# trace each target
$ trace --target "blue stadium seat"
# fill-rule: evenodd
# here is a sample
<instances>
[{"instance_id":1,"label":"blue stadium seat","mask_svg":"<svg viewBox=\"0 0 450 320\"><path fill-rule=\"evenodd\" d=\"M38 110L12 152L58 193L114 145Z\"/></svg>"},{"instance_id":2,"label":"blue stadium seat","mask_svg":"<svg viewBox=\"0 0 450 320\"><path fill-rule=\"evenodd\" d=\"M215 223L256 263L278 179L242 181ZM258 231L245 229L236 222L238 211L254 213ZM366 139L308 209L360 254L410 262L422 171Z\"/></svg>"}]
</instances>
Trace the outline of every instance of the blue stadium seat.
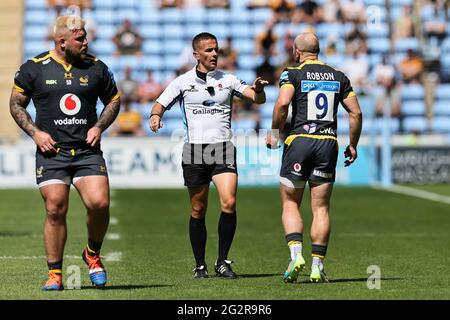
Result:
<instances>
[{"instance_id":1,"label":"blue stadium seat","mask_svg":"<svg viewBox=\"0 0 450 320\"><path fill-rule=\"evenodd\" d=\"M428 126L427 119L424 117L405 117L403 120L403 125L404 131L409 133L412 132L418 132L422 133L428 130Z\"/></svg>"},{"instance_id":2,"label":"blue stadium seat","mask_svg":"<svg viewBox=\"0 0 450 320\"><path fill-rule=\"evenodd\" d=\"M161 22L167 25L171 25L184 22L184 15L182 10L177 8L166 8L159 11L159 15L160 13L162 18Z\"/></svg>"},{"instance_id":3,"label":"blue stadium seat","mask_svg":"<svg viewBox=\"0 0 450 320\"><path fill-rule=\"evenodd\" d=\"M141 16L139 12L137 10L131 9L123 9L117 12L117 20L118 18L119 22L126 20L130 20L133 25L135 26L139 25Z\"/></svg>"},{"instance_id":4,"label":"blue stadium seat","mask_svg":"<svg viewBox=\"0 0 450 320\"><path fill-rule=\"evenodd\" d=\"M363 113L369 116L372 116L375 112L375 103L374 98L370 96L358 95L357 98L360 105L361 109Z\"/></svg>"},{"instance_id":5,"label":"blue stadium seat","mask_svg":"<svg viewBox=\"0 0 450 320\"><path fill-rule=\"evenodd\" d=\"M183 37L186 39L191 39L198 34L204 32L208 30L208 27L201 23L202 24L194 24L192 23L185 26L184 31ZM220 38L219 41L221 40Z\"/></svg>"},{"instance_id":6,"label":"blue stadium seat","mask_svg":"<svg viewBox=\"0 0 450 320\"><path fill-rule=\"evenodd\" d=\"M97 39L97 40L90 44L89 46L92 48L96 55L101 55L99 56L106 55L111 55L116 51L116 47L114 43L109 39L103 40Z\"/></svg>"},{"instance_id":7,"label":"blue stadium seat","mask_svg":"<svg viewBox=\"0 0 450 320\"><path fill-rule=\"evenodd\" d=\"M138 9L139 7L139 0L121 0L117 2L119 3L118 4L119 10L126 9ZM143 2L145 2L144 0ZM150 2L149 0L148 2Z\"/></svg>"},{"instance_id":8,"label":"blue stadium seat","mask_svg":"<svg viewBox=\"0 0 450 320\"><path fill-rule=\"evenodd\" d=\"M244 81L248 83L248 84L252 84L256 77L255 71L251 70L237 69L239 70L236 70L235 74L238 78L239 79Z\"/></svg>"},{"instance_id":9,"label":"blue stadium seat","mask_svg":"<svg viewBox=\"0 0 450 320\"><path fill-rule=\"evenodd\" d=\"M174 54L176 55L165 55L163 58L163 65L166 70L174 70L178 69L181 65L180 59L179 58L179 54Z\"/></svg>"},{"instance_id":10,"label":"blue stadium seat","mask_svg":"<svg viewBox=\"0 0 450 320\"><path fill-rule=\"evenodd\" d=\"M180 120L180 122L183 118L184 117L180 107L179 103L176 103L171 109L164 113L164 119L171 119Z\"/></svg>"},{"instance_id":11,"label":"blue stadium seat","mask_svg":"<svg viewBox=\"0 0 450 320\"><path fill-rule=\"evenodd\" d=\"M162 38L179 39L181 42L184 38L184 27L180 24L165 24L163 27L162 32Z\"/></svg>"},{"instance_id":12,"label":"blue stadium seat","mask_svg":"<svg viewBox=\"0 0 450 320\"><path fill-rule=\"evenodd\" d=\"M230 36L231 31L230 30L230 26L227 24L217 23L213 23L215 24L210 24L207 29L208 31L209 32L215 35L219 40L227 38L229 36Z\"/></svg>"},{"instance_id":13,"label":"blue stadium seat","mask_svg":"<svg viewBox=\"0 0 450 320\"><path fill-rule=\"evenodd\" d=\"M155 71L162 70L164 67L164 62L162 58L158 55L150 55L146 54L143 58L142 64L142 68L145 69L149 69ZM157 76L159 76L159 72L154 74L155 79L157 79Z\"/></svg>"},{"instance_id":14,"label":"blue stadium seat","mask_svg":"<svg viewBox=\"0 0 450 320\"><path fill-rule=\"evenodd\" d=\"M266 99L266 101L270 102L268 101L274 102L277 100L278 96L279 89L277 86L271 85L269 85L265 87Z\"/></svg>"},{"instance_id":15,"label":"blue stadium seat","mask_svg":"<svg viewBox=\"0 0 450 320\"><path fill-rule=\"evenodd\" d=\"M24 36L26 41L32 40L41 41L45 41L46 37L49 33L52 30L46 25L31 25L29 26L24 26Z\"/></svg>"},{"instance_id":16,"label":"blue stadium seat","mask_svg":"<svg viewBox=\"0 0 450 320\"><path fill-rule=\"evenodd\" d=\"M450 100L439 100L437 101L436 101L433 107L433 113L435 116L450 116ZM450 127L450 123L446 124Z\"/></svg>"},{"instance_id":17,"label":"blue stadium seat","mask_svg":"<svg viewBox=\"0 0 450 320\"><path fill-rule=\"evenodd\" d=\"M96 29L97 40L107 40L111 41L111 40L115 34L116 30L116 27L113 25L98 25Z\"/></svg>"},{"instance_id":18,"label":"blue stadium seat","mask_svg":"<svg viewBox=\"0 0 450 320\"><path fill-rule=\"evenodd\" d=\"M27 107L27 111L30 115L33 121L35 121L36 115L36 109L34 104L32 100L30 100L30 102Z\"/></svg>"},{"instance_id":19,"label":"blue stadium seat","mask_svg":"<svg viewBox=\"0 0 450 320\"><path fill-rule=\"evenodd\" d=\"M232 20L229 22L234 24L237 23L247 23L251 21L251 14L249 10L231 10L230 13L230 19Z\"/></svg>"},{"instance_id":20,"label":"blue stadium seat","mask_svg":"<svg viewBox=\"0 0 450 320\"><path fill-rule=\"evenodd\" d=\"M273 13L272 9L268 8L257 8L252 10L251 9L251 14L253 23L265 23L270 20L270 19L273 15Z\"/></svg>"},{"instance_id":21,"label":"blue stadium seat","mask_svg":"<svg viewBox=\"0 0 450 320\"><path fill-rule=\"evenodd\" d=\"M159 24L161 20L161 16L158 11L154 10L141 10L140 13L140 18L141 24ZM144 2L146 1L141 1Z\"/></svg>"},{"instance_id":22,"label":"blue stadium seat","mask_svg":"<svg viewBox=\"0 0 450 320\"><path fill-rule=\"evenodd\" d=\"M96 10L95 13L95 20L98 25L118 25L119 23L116 13L112 10L108 9L103 9L105 10Z\"/></svg>"},{"instance_id":23,"label":"blue stadium seat","mask_svg":"<svg viewBox=\"0 0 450 320\"><path fill-rule=\"evenodd\" d=\"M254 36L254 32L250 25L247 23L242 23L238 24L232 24L231 27L231 36L234 38L241 38L248 39L250 42Z\"/></svg>"},{"instance_id":24,"label":"blue stadium seat","mask_svg":"<svg viewBox=\"0 0 450 320\"><path fill-rule=\"evenodd\" d=\"M437 88L435 94L437 99L439 100L450 99L450 84L439 84Z\"/></svg>"},{"instance_id":25,"label":"blue stadium seat","mask_svg":"<svg viewBox=\"0 0 450 320\"><path fill-rule=\"evenodd\" d=\"M368 46L371 51L377 53L388 53L390 45L389 43L389 39L387 38L369 38L368 41Z\"/></svg>"},{"instance_id":26,"label":"blue stadium seat","mask_svg":"<svg viewBox=\"0 0 450 320\"><path fill-rule=\"evenodd\" d=\"M142 26L141 24L139 31L142 37L146 39L158 39L162 37L162 29L160 25L158 24L143 24Z\"/></svg>"},{"instance_id":27,"label":"blue stadium seat","mask_svg":"<svg viewBox=\"0 0 450 320\"><path fill-rule=\"evenodd\" d=\"M274 104L269 102L270 101L266 101L266 103L259 107L259 112L260 110L261 117L266 118L271 118L273 114L273 112Z\"/></svg>"},{"instance_id":28,"label":"blue stadium seat","mask_svg":"<svg viewBox=\"0 0 450 320\"><path fill-rule=\"evenodd\" d=\"M431 127L433 132L438 133L450 133L450 117L434 117L432 120Z\"/></svg>"},{"instance_id":29,"label":"blue stadium seat","mask_svg":"<svg viewBox=\"0 0 450 320\"><path fill-rule=\"evenodd\" d=\"M338 118L337 121L337 131L338 135L345 135L349 133L349 122L348 118Z\"/></svg>"},{"instance_id":30,"label":"blue stadium seat","mask_svg":"<svg viewBox=\"0 0 450 320\"><path fill-rule=\"evenodd\" d=\"M215 9L211 9L207 10L206 14L207 16L207 20L210 24L221 23L226 24L224 23L229 23L230 15L228 9L216 8Z\"/></svg>"},{"instance_id":31,"label":"blue stadium seat","mask_svg":"<svg viewBox=\"0 0 450 320\"><path fill-rule=\"evenodd\" d=\"M184 16L184 20L188 28L190 24L203 24L207 22L208 21L207 17L208 13L208 11L202 8L196 8L194 9L187 9L183 11Z\"/></svg>"},{"instance_id":32,"label":"blue stadium seat","mask_svg":"<svg viewBox=\"0 0 450 320\"><path fill-rule=\"evenodd\" d=\"M52 45L51 42L37 41L28 41L24 43L24 51L26 56L29 57L33 57L39 54L52 49Z\"/></svg>"},{"instance_id":33,"label":"blue stadium seat","mask_svg":"<svg viewBox=\"0 0 450 320\"><path fill-rule=\"evenodd\" d=\"M411 101L406 101L402 102L401 109L402 114L406 116L424 116L426 113L426 107L424 102L422 101L410 100Z\"/></svg>"},{"instance_id":34,"label":"blue stadium seat","mask_svg":"<svg viewBox=\"0 0 450 320\"><path fill-rule=\"evenodd\" d=\"M389 34L389 27L387 23L376 23L378 24L371 25L365 28L364 29L364 30L369 38L388 38Z\"/></svg>"},{"instance_id":35,"label":"blue stadium seat","mask_svg":"<svg viewBox=\"0 0 450 320\"><path fill-rule=\"evenodd\" d=\"M372 120L372 130L374 130L378 133L382 133L384 130L384 119L382 118L377 118ZM398 118L391 118L389 119L389 123L388 125L391 133L398 133L400 128L400 122Z\"/></svg>"},{"instance_id":36,"label":"blue stadium seat","mask_svg":"<svg viewBox=\"0 0 450 320\"><path fill-rule=\"evenodd\" d=\"M26 0L25 7L26 5L26 10L41 9L46 9L47 7L47 1L45 0Z\"/></svg>"},{"instance_id":37,"label":"blue stadium seat","mask_svg":"<svg viewBox=\"0 0 450 320\"><path fill-rule=\"evenodd\" d=\"M129 66L134 70L138 70L142 68L143 66L143 58L130 55L128 56L121 56L119 59L119 65L122 70L127 66Z\"/></svg>"},{"instance_id":38,"label":"blue stadium seat","mask_svg":"<svg viewBox=\"0 0 450 320\"><path fill-rule=\"evenodd\" d=\"M116 8L118 4L119 1L117 0L93 0L93 7L94 7L96 11L108 10L112 10Z\"/></svg>"},{"instance_id":39,"label":"blue stadium seat","mask_svg":"<svg viewBox=\"0 0 450 320\"><path fill-rule=\"evenodd\" d=\"M105 55L106 56L99 56L99 59L105 63L113 72L117 81L118 79L116 75L117 74L120 72L120 67L119 60L117 57Z\"/></svg>"},{"instance_id":40,"label":"blue stadium seat","mask_svg":"<svg viewBox=\"0 0 450 320\"><path fill-rule=\"evenodd\" d=\"M246 55L250 55L253 53L255 44L252 40L246 39L233 39L233 43L232 41L233 46L238 52L240 54Z\"/></svg>"},{"instance_id":41,"label":"blue stadium seat","mask_svg":"<svg viewBox=\"0 0 450 320\"><path fill-rule=\"evenodd\" d=\"M255 69L258 65L262 63L262 57L257 57L253 55L248 55L240 54L238 58L238 67L242 69Z\"/></svg>"},{"instance_id":42,"label":"blue stadium seat","mask_svg":"<svg viewBox=\"0 0 450 320\"><path fill-rule=\"evenodd\" d=\"M411 38L401 38L397 40L394 46L396 52L405 52L409 49L414 49L412 50L417 51L419 48L419 43L418 39L414 37L409 37Z\"/></svg>"},{"instance_id":43,"label":"blue stadium seat","mask_svg":"<svg viewBox=\"0 0 450 320\"><path fill-rule=\"evenodd\" d=\"M163 43L163 50L164 54L175 54L179 55L183 50L185 46L185 43L182 41L177 40L179 39L172 40L174 39L166 39Z\"/></svg>"},{"instance_id":44,"label":"blue stadium seat","mask_svg":"<svg viewBox=\"0 0 450 320\"><path fill-rule=\"evenodd\" d=\"M272 117L268 118L270 117L265 117L264 119L263 117L260 123L261 130L262 129L270 130L272 126Z\"/></svg>"},{"instance_id":45,"label":"blue stadium seat","mask_svg":"<svg viewBox=\"0 0 450 320\"><path fill-rule=\"evenodd\" d=\"M165 48L161 40L145 40L143 43L143 51L145 55L149 54L151 55L160 54L164 53Z\"/></svg>"},{"instance_id":46,"label":"blue stadium seat","mask_svg":"<svg viewBox=\"0 0 450 320\"><path fill-rule=\"evenodd\" d=\"M424 98L425 91L422 85L416 84L406 84L402 87L401 92L401 99L404 100L423 100Z\"/></svg>"},{"instance_id":47,"label":"blue stadium seat","mask_svg":"<svg viewBox=\"0 0 450 320\"><path fill-rule=\"evenodd\" d=\"M44 26L50 25L50 24L54 19L54 14L52 13L50 14L47 10L43 10L36 9L32 10L27 10L25 13L25 25L46 25Z\"/></svg>"},{"instance_id":48,"label":"blue stadium seat","mask_svg":"<svg viewBox=\"0 0 450 320\"><path fill-rule=\"evenodd\" d=\"M232 128L237 129L246 130L251 129L255 129L256 125L256 121L254 119L248 118L241 118L243 119L238 119L233 121L232 126Z\"/></svg>"}]
</instances>

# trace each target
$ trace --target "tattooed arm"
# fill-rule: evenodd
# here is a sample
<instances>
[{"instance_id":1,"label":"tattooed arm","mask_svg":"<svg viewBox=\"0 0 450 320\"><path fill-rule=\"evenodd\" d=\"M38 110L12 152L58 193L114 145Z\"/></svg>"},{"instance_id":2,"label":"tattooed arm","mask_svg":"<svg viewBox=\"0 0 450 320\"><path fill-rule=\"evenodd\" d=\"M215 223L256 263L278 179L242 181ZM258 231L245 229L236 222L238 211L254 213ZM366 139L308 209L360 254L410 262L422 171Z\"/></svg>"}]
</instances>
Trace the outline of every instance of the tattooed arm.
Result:
<instances>
[{"instance_id":1,"label":"tattooed arm","mask_svg":"<svg viewBox=\"0 0 450 320\"><path fill-rule=\"evenodd\" d=\"M93 147L97 146L100 142L101 137L101 133L107 129L115 120L120 110L120 99L116 99L108 103L104 109L97 122L87 133L87 137L86 140L87 144Z\"/></svg>"},{"instance_id":2,"label":"tattooed arm","mask_svg":"<svg viewBox=\"0 0 450 320\"><path fill-rule=\"evenodd\" d=\"M42 152L55 151L55 145L56 143L49 134L45 132L40 130L32 120L30 114L26 111L26 107L31 99L20 92L15 88L13 88L10 99L10 112L15 121L19 126L23 130L31 137Z\"/></svg>"}]
</instances>

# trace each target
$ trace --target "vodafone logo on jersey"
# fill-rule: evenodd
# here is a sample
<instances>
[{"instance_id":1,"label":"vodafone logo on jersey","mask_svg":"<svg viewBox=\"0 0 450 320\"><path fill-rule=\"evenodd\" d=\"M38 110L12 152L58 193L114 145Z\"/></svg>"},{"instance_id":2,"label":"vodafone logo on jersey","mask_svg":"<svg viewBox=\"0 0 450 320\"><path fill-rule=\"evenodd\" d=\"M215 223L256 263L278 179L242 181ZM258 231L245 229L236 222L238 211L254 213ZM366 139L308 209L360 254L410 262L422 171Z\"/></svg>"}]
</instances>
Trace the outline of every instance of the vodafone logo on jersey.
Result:
<instances>
[{"instance_id":1,"label":"vodafone logo on jersey","mask_svg":"<svg viewBox=\"0 0 450 320\"><path fill-rule=\"evenodd\" d=\"M80 111L81 107L81 103L80 99L74 94L70 93L65 95L60 99L60 103L59 103L61 111L65 114L71 116L76 114Z\"/></svg>"}]
</instances>

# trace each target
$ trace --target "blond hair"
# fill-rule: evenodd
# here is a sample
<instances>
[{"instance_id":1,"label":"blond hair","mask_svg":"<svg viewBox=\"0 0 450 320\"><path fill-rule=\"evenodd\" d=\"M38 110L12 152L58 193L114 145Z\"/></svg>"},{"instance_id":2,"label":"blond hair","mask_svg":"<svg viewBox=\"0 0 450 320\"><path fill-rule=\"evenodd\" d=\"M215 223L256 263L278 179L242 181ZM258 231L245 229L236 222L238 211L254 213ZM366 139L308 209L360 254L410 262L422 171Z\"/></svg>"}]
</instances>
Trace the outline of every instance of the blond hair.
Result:
<instances>
[{"instance_id":1,"label":"blond hair","mask_svg":"<svg viewBox=\"0 0 450 320\"><path fill-rule=\"evenodd\" d=\"M85 22L80 16L74 15L70 15L68 16L60 16L56 18L53 28L53 36L56 37L60 36L64 34L68 31L74 31L84 29L85 23Z\"/></svg>"}]
</instances>

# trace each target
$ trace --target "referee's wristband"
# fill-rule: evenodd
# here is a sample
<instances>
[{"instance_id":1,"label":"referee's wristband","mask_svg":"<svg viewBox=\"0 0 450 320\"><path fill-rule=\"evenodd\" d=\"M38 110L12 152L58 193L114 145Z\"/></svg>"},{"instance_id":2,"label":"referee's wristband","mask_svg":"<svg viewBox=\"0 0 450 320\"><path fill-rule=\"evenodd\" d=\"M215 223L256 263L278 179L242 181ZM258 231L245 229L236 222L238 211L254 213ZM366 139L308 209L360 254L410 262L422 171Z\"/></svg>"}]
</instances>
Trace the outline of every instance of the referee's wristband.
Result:
<instances>
[{"instance_id":1,"label":"referee's wristband","mask_svg":"<svg viewBox=\"0 0 450 320\"><path fill-rule=\"evenodd\" d=\"M151 119L151 117L156 115L157 116L161 118L161 115L154 113L155 114L151 114L150 117Z\"/></svg>"}]
</instances>

